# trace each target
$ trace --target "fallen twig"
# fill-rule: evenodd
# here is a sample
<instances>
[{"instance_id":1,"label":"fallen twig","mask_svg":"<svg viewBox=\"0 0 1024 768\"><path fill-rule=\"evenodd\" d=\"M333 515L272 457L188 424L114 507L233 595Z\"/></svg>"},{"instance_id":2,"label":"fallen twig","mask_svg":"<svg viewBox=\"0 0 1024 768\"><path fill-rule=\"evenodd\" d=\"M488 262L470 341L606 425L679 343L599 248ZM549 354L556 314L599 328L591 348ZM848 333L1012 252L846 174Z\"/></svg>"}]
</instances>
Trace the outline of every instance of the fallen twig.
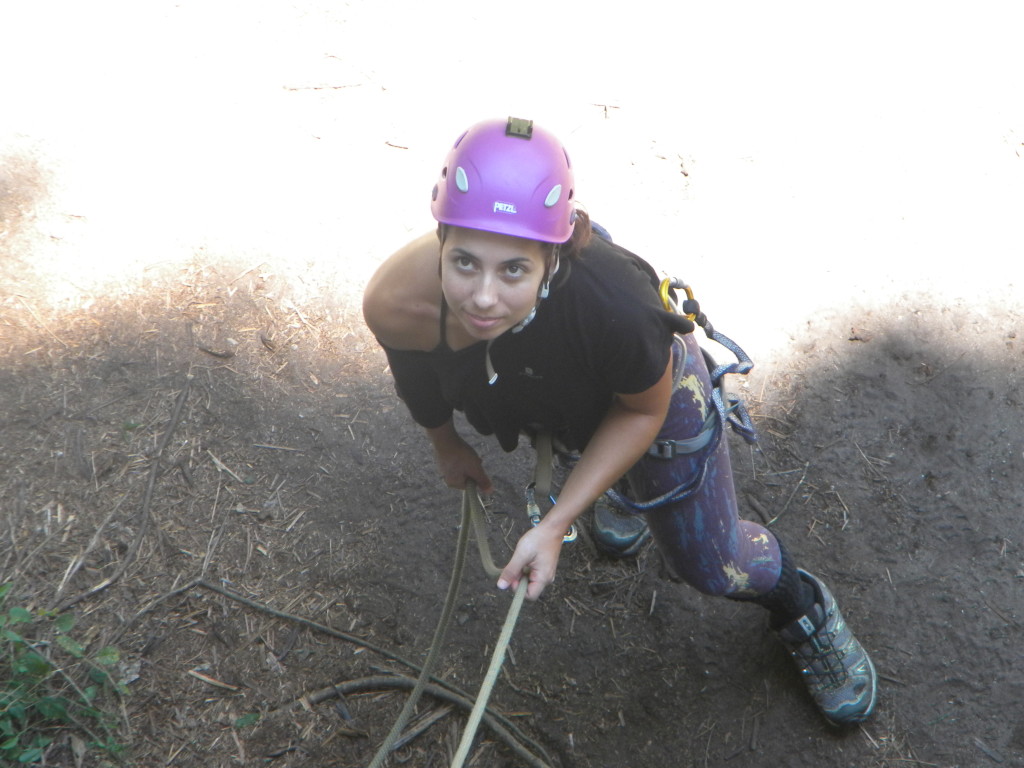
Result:
<instances>
[{"instance_id":1,"label":"fallen twig","mask_svg":"<svg viewBox=\"0 0 1024 768\"><path fill-rule=\"evenodd\" d=\"M229 684L211 677L202 673L195 669L187 671L189 675L211 686L231 691L232 692L237 692L241 690L241 688L237 686Z\"/></svg>"},{"instance_id":2,"label":"fallen twig","mask_svg":"<svg viewBox=\"0 0 1024 768\"><path fill-rule=\"evenodd\" d=\"M228 474L238 482L243 483L245 482L234 472L224 464L207 448L207 452L218 469Z\"/></svg>"},{"instance_id":3,"label":"fallen twig","mask_svg":"<svg viewBox=\"0 0 1024 768\"><path fill-rule=\"evenodd\" d=\"M180 595L193 589L197 586L199 580L193 580L182 586L175 588L155 598L147 605L136 613L131 619L126 622L115 632L110 641L112 643L116 643L125 632L139 619L158 605L170 598Z\"/></svg>"},{"instance_id":4,"label":"fallen twig","mask_svg":"<svg viewBox=\"0 0 1024 768\"><path fill-rule=\"evenodd\" d=\"M447 716L454 708L452 704L446 704L430 712L425 713L408 725L407 729L395 743L393 749L397 750L405 746L427 730L435 723Z\"/></svg>"},{"instance_id":5,"label":"fallen twig","mask_svg":"<svg viewBox=\"0 0 1024 768\"><path fill-rule=\"evenodd\" d=\"M352 643L373 651L391 660L401 664L417 672L420 668L415 664L388 650L364 639L319 623L307 618L288 613L243 596L213 582L203 579L196 579L194 586L210 590L227 598L266 614L308 627L326 635Z\"/></svg>"},{"instance_id":6,"label":"fallen twig","mask_svg":"<svg viewBox=\"0 0 1024 768\"><path fill-rule=\"evenodd\" d=\"M228 522L227 514L221 513L222 519L220 523L211 534L207 547L202 566L201 573L201 577L205 577L210 564ZM216 515L217 506L219 499L221 485L219 476L218 475L216 491L213 502L213 514L211 518Z\"/></svg>"},{"instance_id":7,"label":"fallen twig","mask_svg":"<svg viewBox=\"0 0 1024 768\"><path fill-rule=\"evenodd\" d=\"M768 524L774 523L785 513L796 494L803 484L809 467L809 462L804 465L802 474L800 479L790 494L779 513Z\"/></svg>"},{"instance_id":8,"label":"fallen twig","mask_svg":"<svg viewBox=\"0 0 1024 768\"><path fill-rule=\"evenodd\" d=\"M1004 759L1001 754L990 747L978 737L974 737L974 742L977 747L991 759L998 763L1004 762Z\"/></svg>"},{"instance_id":9,"label":"fallen twig","mask_svg":"<svg viewBox=\"0 0 1024 768\"><path fill-rule=\"evenodd\" d=\"M863 459L875 477L881 480L885 480L885 475L876 468L872 461L880 461L877 459L873 459L867 456L861 447L855 442L854 444Z\"/></svg>"},{"instance_id":10,"label":"fallen twig","mask_svg":"<svg viewBox=\"0 0 1024 768\"><path fill-rule=\"evenodd\" d=\"M219 351L197 343L196 346L199 350L212 356L219 359L229 359L235 356L235 352L232 350Z\"/></svg>"},{"instance_id":11,"label":"fallen twig","mask_svg":"<svg viewBox=\"0 0 1024 768\"><path fill-rule=\"evenodd\" d=\"M840 530L845 530L849 522L850 512L849 508L839 493L833 488L831 492L835 495L844 510L843 517L843 522Z\"/></svg>"},{"instance_id":12,"label":"fallen twig","mask_svg":"<svg viewBox=\"0 0 1024 768\"><path fill-rule=\"evenodd\" d=\"M1014 619L1005 615L993 606L982 596L982 603L999 618L1009 625L1013 626L1020 627L1020 623Z\"/></svg>"}]
</instances>

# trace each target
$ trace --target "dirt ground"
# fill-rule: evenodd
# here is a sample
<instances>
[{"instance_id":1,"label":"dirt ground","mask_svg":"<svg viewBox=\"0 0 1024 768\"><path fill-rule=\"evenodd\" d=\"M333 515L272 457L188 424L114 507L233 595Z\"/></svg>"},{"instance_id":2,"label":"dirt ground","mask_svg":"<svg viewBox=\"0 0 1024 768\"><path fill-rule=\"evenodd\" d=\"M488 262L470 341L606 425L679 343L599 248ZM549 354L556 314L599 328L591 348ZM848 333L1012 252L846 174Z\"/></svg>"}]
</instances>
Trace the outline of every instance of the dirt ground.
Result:
<instances>
[{"instance_id":1,"label":"dirt ground","mask_svg":"<svg viewBox=\"0 0 1024 768\"><path fill-rule=\"evenodd\" d=\"M134 12L136 37L96 48L74 13L57 20L26 10L25 24L49 24L47 46L16 49L37 76L0 94L21 119L4 125L0 172L0 581L14 585L8 599L37 612L70 613L88 650L116 646L125 694L105 693L126 766L367 766L394 721L439 620L458 533L460 496L439 483L426 440L394 395L383 355L361 322L358 290L390 248L428 224L423 194L452 132L500 100L491 93L437 124L421 122L427 74L376 53L383 4L284 4L261 20L184 2ZM668 578L652 545L628 561L600 557L584 539L566 547L557 580L540 601L525 606L489 706L500 727L482 726L468 766L590 768L709 766L963 767L1024 764L1024 490L1024 318L1019 221L1024 123L995 107L955 130L953 181L977 193L951 202L917 171L952 133L870 150L836 161L804 122L799 142L769 114L748 113L750 128L715 133L712 116L687 128L634 93L621 74L603 95L594 86L555 114L589 163L602 156L615 181L594 187L587 206L618 239L673 275L683 268L715 326L747 347L757 367L734 387L748 401L761 435L757 447L731 442L743 515L770 522L805 567L824 576L881 674L877 715L863 726L840 732L824 724L758 608L705 598ZM393 765L448 766L466 720L465 702L475 697L509 605L471 556L434 690L419 705L426 729L395 754ZM473 436L498 488L489 510L490 540L500 560L528 524L522 498L534 466L528 445L510 455ZM72 727L58 732L44 764L98 766L114 760L93 745L77 755ZM150 81L114 132L107 113L83 112L75 129L57 119L87 102L110 108L136 79ZM854 190L819 186L821 163L846 171L868 158L871 177ZM1004 72L1002 24L991 18L987 65ZM929 96L954 80L942 68L914 92ZM677 255L680 222L689 230L691 258ZM150 62L143 74L121 65L123 55ZM756 18L739 31L745 42L760 40ZM974 79L952 93L983 99ZM395 44L410 48L415 35L404 27ZM60 57L59 77L40 65ZM482 52L476 40L454 60Z\"/></svg>"}]
</instances>

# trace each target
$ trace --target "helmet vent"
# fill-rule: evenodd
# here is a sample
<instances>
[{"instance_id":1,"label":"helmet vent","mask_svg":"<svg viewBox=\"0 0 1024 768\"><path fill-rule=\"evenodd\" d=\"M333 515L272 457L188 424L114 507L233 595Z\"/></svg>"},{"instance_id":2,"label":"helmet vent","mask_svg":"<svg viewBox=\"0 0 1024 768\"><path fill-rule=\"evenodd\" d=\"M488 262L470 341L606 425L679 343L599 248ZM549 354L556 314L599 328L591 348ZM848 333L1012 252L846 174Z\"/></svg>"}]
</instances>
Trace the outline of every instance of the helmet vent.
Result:
<instances>
[{"instance_id":1,"label":"helmet vent","mask_svg":"<svg viewBox=\"0 0 1024 768\"><path fill-rule=\"evenodd\" d=\"M467 193L469 190L469 184L467 175L464 169L460 165L456 169L456 185L460 192Z\"/></svg>"},{"instance_id":2,"label":"helmet vent","mask_svg":"<svg viewBox=\"0 0 1024 768\"><path fill-rule=\"evenodd\" d=\"M553 187L548 194L544 202L545 207L550 208L557 204L561 196L562 189L562 185L558 184Z\"/></svg>"}]
</instances>

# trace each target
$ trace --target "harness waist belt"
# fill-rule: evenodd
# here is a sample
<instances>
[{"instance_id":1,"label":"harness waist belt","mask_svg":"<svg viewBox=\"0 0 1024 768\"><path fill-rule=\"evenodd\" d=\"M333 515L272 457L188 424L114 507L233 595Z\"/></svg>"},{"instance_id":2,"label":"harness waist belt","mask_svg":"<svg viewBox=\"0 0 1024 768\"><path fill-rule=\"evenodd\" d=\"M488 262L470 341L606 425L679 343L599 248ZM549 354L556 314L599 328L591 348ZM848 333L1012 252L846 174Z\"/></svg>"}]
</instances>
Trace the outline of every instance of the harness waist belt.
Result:
<instances>
[{"instance_id":1,"label":"harness waist belt","mask_svg":"<svg viewBox=\"0 0 1024 768\"><path fill-rule=\"evenodd\" d=\"M695 453L707 446L713 437L718 424L717 411L712 411L706 420L700 433L693 437L679 440L657 440L648 449L647 454L656 458L669 460L677 456Z\"/></svg>"}]
</instances>

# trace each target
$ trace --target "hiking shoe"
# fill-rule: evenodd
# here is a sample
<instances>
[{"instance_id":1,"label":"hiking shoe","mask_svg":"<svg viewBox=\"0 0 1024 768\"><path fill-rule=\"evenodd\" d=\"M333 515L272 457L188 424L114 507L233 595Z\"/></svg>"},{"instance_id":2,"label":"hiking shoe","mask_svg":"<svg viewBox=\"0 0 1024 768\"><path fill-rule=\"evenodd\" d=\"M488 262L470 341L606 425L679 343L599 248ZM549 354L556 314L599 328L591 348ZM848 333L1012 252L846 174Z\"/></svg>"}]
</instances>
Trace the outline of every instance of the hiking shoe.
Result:
<instances>
[{"instance_id":1,"label":"hiking shoe","mask_svg":"<svg viewBox=\"0 0 1024 768\"><path fill-rule=\"evenodd\" d=\"M650 536L650 531L644 517L621 508L606 492L593 504L592 533L596 544L601 551L613 557L623 558L636 555Z\"/></svg>"},{"instance_id":2,"label":"hiking shoe","mask_svg":"<svg viewBox=\"0 0 1024 768\"><path fill-rule=\"evenodd\" d=\"M848 628L829 589L821 580L801 569L799 575L814 588L816 599L812 611L778 630L778 635L793 657L813 698L828 721L834 725L846 725L862 722L872 714L876 702L877 678L875 668L867 653Z\"/></svg>"}]
</instances>

